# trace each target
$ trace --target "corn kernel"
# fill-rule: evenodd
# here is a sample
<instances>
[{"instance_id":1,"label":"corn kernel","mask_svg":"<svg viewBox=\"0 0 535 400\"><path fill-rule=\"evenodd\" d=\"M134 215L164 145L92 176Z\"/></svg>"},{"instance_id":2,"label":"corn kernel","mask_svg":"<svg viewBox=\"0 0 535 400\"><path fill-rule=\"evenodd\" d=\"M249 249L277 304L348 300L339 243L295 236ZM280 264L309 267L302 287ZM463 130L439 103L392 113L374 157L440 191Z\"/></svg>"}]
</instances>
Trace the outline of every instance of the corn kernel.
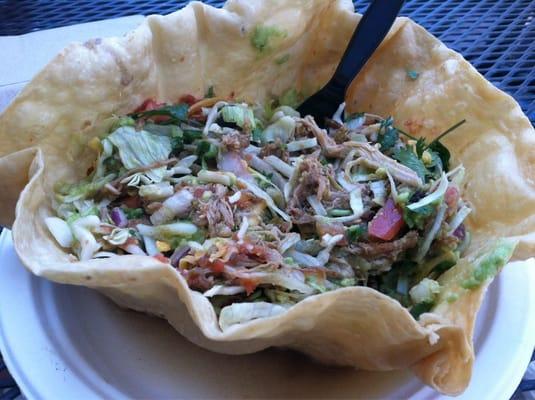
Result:
<instances>
[{"instance_id":1,"label":"corn kernel","mask_svg":"<svg viewBox=\"0 0 535 400\"><path fill-rule=\"evenodd\" d=\"M380 167L376 169L375 174L376 175L379 177L383 178L387 176L387 170L385 168L381 167Z\"/></svg>"},{"instance_id":2,"label":"corn kernel","mask_svg":"<svg viewBox=\"0 0 535 400\"><path fill-rule=\"evenodd\" d=\"M423 152L422 156L422 160L424 164L428 165L432 163L432 157L430 153L427 150Z\"/></svg>"},{"instance_id":3,"label":"corn kernel","mask_svg":"<svg viewBox=\"0 0 535 400\"><path fill-rule=\"evenodd\" d=\"M156 243L157 250L163 253L171 250L171 246L166 242L157 240Z\"/></svg>"},{"instance_id":4,"label":"corn kernel","mask_svg":"<svg viewBox=\"0 0 535 400\"><path fill-rule=\"evenodd\" d=\"M94 137L88 142L88 146L92 149L97 152L101 152L102 150L102 145L99 138L98 137Z\"/></svg>"}]
</instances>

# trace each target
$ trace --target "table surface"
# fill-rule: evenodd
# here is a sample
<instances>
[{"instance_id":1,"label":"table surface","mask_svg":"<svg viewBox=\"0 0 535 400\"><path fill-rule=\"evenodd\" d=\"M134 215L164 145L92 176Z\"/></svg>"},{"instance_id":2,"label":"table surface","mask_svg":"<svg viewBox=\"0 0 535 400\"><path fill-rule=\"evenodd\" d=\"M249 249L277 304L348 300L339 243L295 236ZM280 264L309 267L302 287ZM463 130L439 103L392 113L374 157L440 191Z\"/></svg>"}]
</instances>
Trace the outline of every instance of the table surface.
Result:
<instances>
[{"instance_id":1,"label":"table surface","mask_svg":"<svg viewBox=\"0 0 535 400\"><path fill-rule=\"evenodd\" d=\"M491 82L515 98L531 121L535 121L535 0L406 0L401 14L410 17L422 25L449 46L459 52L469 61ZM184 6L188 1L172 0L80 0L75 2L68 0L0 0L0 35L18 35L34 31L130 15L166 14ZM0 356L0 400L15 399L20 393L14 382L10 377ZM513 397L535 399L535 379L524 379ZM369 1L356 0L355 5L357 11L363 12ZM220 6L225 2L211 0L204 3Z\"/></svg>"}]
</instances>

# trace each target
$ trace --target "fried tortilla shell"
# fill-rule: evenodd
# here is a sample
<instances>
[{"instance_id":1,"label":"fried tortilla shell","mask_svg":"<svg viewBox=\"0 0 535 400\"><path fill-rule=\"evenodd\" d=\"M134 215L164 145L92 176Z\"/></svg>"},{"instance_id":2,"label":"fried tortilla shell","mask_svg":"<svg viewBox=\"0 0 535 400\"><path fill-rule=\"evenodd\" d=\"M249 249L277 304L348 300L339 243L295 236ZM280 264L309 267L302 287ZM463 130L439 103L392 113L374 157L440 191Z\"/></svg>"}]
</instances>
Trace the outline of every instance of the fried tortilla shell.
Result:
<instances>
[{"instance_id":1,"label":"fried tortilla shell","mask_svg":"<svg viewBox=\"0 0 535 400\"><path fill-rule=\"evenodd\" d=\"M451 150L454 163L463 163L468 171L464 195L475 208L468 222L476 237L466 258L440 278L445 291L438 305L417 321L398 302L368 287L345 288L308 298L279 315L220 329L213 307L205 296L189 289L184 279L174 268L151 257L129 255L79 262L58 245L45 227L44 218L54 215L51 203L55 182L83 178L94 156L84 145L107 127L111 115L132 112L148 98L175 103L184 93L201 97L212 86L218 96L261 102L294 88L304 96L312 93L329 79L359 19L350 1L336 0L287 1L231 0L220 10L195 2L170 15L149 17L136 30L120 38L98 39L67 47L31 81L0 118L0 223L12 227L15 247L24 265L35 274L57 282L87 286L101 291L122 306L164 317L190 341L213 351L234 354L252 353L274 345L297 349L327 363L376 370L412 367L424 382L446 394L459 394L469 383L474 356L472 341L474 319L487 287L495 274L488 275L477 289L463 289L460 283L472 273L483 244L501 236L495 268L501 267L518 241L514 258L521 261L535 254L534 130L513 99L491 85L461 57L409 19L399 18L376 54L353 83L347 97L348 109L393 116L399 125L418 135L432 137L463 118L468 122L444 140ZM259 43L252 39L257 31L277 32ZM533 259L517 263L516 267L534 267ZM459 298L450 303L452 292Z\"/></svg>"}]
</instances>

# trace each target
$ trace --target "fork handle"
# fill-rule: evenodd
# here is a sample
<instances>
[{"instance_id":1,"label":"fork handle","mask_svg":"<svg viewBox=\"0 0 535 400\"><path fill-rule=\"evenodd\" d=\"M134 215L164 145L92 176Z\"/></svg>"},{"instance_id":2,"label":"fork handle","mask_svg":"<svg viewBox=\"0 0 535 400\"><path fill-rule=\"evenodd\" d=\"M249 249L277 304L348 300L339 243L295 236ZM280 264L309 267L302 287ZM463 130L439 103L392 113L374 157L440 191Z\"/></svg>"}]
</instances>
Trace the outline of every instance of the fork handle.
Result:
<instances>
[{"instance_id":1,"label":"fork handle","mask_svg":"<svg viewBox=\"0 0 535 400\"><path fill-rule=\"evenodd\" d=\"M385 37L393 24L405 0L373 0L364 14L357 26L351 38L333 77L328 85L333 85L343 98L348 87L354 78L360 71Z\"/></svg>"}]
</instances>

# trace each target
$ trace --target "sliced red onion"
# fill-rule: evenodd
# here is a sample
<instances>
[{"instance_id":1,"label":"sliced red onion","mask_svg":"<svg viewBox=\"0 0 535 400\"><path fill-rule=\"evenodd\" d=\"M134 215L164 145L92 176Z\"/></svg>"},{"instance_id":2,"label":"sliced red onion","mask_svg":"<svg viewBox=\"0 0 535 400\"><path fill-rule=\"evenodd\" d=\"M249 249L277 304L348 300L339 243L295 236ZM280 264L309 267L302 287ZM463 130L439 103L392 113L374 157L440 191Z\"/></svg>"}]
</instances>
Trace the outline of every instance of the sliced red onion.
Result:
<instances>
[{"instance_id":1,"label":"sliced red onion","mask_svg":"<svg viewBox=\"0 0 535 400\"><path fill-rule=\"evenodd\" d=\"M220 171L231 172L237 176L254 183L254 179L247 169L247 162L243 158L241 154L237 152L220 152L218 157L217 166Z\"/></svg>"},{"instance_id":2,"label":"sliced red onion","mask_svg":"<svg viewBox=\"0 0 535 400\"><path fill-rule=\"evenodd\" d=\"M170 258L170 262L172 266L177 268L181 259L188 254L190 250L191 250L189 246L183 246L181 247L176 249L173 253Z\"/></svg>"},{"instance_id":3,"label":"sliced red onion","mask_svg":"<svg viewBox=\"0 0 535 400\"><path fill-rule=\"evenodd\" d=\"M125 214L123 210L119 207L114 207L111 211L111 212L110 216L115 225L120 228L124 228L126 227L128 223L128 219Z\"/></svg>"},{"instance_id":4,"label":"sliced red onion","mask_svg":"<svg viewBox=\"0 0 535 400\"><path fill-rule=\"evenodd\" d=\"M466 230L464 224L461 223L453 232L453 236L457 237L461 241L465 239L466 234Z\"/></svg>"}]
</instances>

